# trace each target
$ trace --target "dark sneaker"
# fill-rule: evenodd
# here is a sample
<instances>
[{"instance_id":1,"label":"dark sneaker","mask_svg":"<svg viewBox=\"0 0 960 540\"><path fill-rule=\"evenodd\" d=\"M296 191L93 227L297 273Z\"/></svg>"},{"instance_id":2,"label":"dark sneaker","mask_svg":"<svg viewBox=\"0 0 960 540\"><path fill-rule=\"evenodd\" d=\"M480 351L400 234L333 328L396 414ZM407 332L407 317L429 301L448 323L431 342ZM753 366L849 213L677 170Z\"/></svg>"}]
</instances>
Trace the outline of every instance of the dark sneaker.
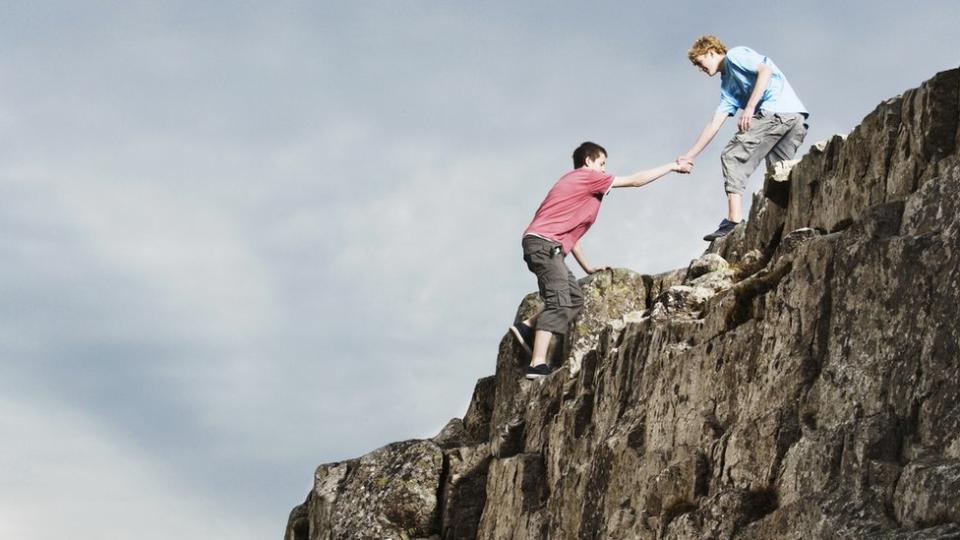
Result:
<instances>
[{"instance_id":1,"label":"dark sneaker","mask_svg":"<svg viewBox=\"0 0 960 540\"><path fill-rule=\"evenodd\" d=\"M510 327L510 331L515 337L528 355L532 355L532 348L534 343L535 331L528 325L522 322L520 322Z\"/></svg>"},{"instance_id":2,"label":"dark sneaker","mask_svg":"<svg viewBox=\"0 0 960 540\"><path fill-rule=\"evenodd\" d=\"M540 364L534 367L527 366L525 372L525 378L531 380L539 379L548 376L556 370L547 364Z\"/></svg>"},{"instance_id":3,"label":"dark sneaker","mask_svg":"<svg viewBox=\"0 0 960 540\"><path fill-rule=\"evenodd\" d=\"M703 237L703 240L708 241L712 241L725 236L731 232L740 222L733 222L723 218L717 230Z\"/></svg>"}]
</instances>

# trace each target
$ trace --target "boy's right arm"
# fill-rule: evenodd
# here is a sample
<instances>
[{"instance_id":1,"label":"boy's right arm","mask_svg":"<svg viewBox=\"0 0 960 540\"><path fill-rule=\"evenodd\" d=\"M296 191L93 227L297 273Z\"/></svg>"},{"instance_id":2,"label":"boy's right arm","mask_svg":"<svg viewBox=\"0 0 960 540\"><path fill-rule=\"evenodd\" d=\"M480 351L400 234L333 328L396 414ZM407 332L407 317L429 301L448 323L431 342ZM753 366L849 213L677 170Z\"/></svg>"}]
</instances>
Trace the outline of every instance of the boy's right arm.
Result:
<instances>
[{"instance_id":1,"label":"boy's right arm","mask_svg":"<svg viewBox=\"0 0 960 540\"><path fill-rule=\"evenodd\" d=\"M675 162L671 162L651 169L638 172L628 176L619 176L615 177L611 186L612 188L627 187L640 187L654 181L671 172L689 173L690 166Z\"/></svg>"},{"instance_id":2,"label":"boy's right arm","mask_svg":"<svg viewBox=\"0 0 960 540\"><path fill-rule=\"evenodd\" d=\"M729 115L725 113L716 113L708 122L691 148L677 159L677 163L687 162L692 165L696 157L713 139Z\"/></svg>"}]
</instances>

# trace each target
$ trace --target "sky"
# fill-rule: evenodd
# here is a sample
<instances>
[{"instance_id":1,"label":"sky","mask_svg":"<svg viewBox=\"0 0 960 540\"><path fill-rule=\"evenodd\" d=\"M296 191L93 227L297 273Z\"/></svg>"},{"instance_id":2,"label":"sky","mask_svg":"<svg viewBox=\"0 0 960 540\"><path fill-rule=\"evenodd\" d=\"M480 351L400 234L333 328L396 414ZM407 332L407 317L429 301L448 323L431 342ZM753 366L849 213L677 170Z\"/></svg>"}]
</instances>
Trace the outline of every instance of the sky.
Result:
<instances>
[{"instance_id":1,"label":"sky","mask_svg":"<svg viewBox=\"0 0 960 540\"><path fill-rule=\"evenodd\" d=\"M680 2L652 4L617 2L189 2L5 0L0 6L0 490L0 539L279 539L291 508L306 498L316 465L359 456L395 440L430 437L466 409L476 379L493 373L498 345L522 297L537 287L521 258L520 235L549 187L571 167L569 154L584 139L608 149L608 171L625 175L671 161L689 147L717 105L720 85L690 65L685 52L699 34L715 33L729 45L748 45L775 60L812 114L805 146L851 129L880 102L960 64L955 39L960 7L956 2ZM725 214L718 153L735 128L730 120L688 176L670 175L645 188L614 190L582 245L590 263L657 273L684 266L707 246L701 239ZM762 173L756 173L748 189L759 190Z\"/></svg>"}]
</instances>

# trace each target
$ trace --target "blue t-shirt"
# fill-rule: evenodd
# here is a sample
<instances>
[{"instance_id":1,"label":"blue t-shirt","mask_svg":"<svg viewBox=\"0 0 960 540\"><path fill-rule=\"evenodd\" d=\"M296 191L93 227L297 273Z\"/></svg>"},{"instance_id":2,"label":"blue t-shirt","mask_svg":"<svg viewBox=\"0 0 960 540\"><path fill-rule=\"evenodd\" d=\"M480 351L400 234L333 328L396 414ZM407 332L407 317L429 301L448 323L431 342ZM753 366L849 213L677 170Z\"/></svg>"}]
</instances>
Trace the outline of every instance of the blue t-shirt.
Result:
<instances>
[{"instance_id":1,"label":"blue t-shirt","mask_svg":"<svg viewBox=\"0 0 960 540\"><path fill-rule=\"evenodd\" d=\"M771 59L758 53L747 47L740 46L729 49L725 57L721 79L721 100L716 113L724 113L731 117L739 109L744 108L748 102L757 78L757 69L761 63L770 67L772 71L770 80L757 106L758 111L778 113L801 113L808 117L810 115L781 71Z\"/></svg>"}]
</instances>

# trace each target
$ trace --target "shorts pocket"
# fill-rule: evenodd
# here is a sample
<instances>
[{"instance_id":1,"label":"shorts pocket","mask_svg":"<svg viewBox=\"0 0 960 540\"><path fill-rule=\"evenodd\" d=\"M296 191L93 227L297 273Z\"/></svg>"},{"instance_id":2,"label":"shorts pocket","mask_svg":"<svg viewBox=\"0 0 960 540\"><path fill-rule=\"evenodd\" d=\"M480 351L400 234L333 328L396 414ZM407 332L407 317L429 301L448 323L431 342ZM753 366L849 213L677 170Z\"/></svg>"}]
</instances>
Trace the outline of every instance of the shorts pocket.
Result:
<instances>
[{"instance_id":1,"label":"shorts pocket","mask_svg":"<svg viewBox=\"0 0 960 540\"><path fill-rule=\"evenodd\" d=\"M754 150L759 144L759 138L749 133L739 134L735 136L734 141L726 151L726 158L735 160L740 163L746 163L750 158Z\"/></svg>"},{"instance_id":2,"label":"shorts pocket","mask_svg":"<svg viewBox=\"0 0 960 540\"><path fill-rule=\"evenodd\" d=\"M570 296L570 289L566 287L559 289L551 289L549 288L544 292L543 303L548 306L567 307L571 307L573 304L573 300Z\"/></svg>"},{"instance_id":3,"label":"shorts pocket","mask_svg":"<svg viewBox=\"0 0 960 540\"><path fill-rule=\"evenodd\" d=\"M571 293L567 281L561 282L553 282L546 284L543 293L544 301L547 306L567 307L571 307L573 304Z\"/></svg>"}]
</instances>

